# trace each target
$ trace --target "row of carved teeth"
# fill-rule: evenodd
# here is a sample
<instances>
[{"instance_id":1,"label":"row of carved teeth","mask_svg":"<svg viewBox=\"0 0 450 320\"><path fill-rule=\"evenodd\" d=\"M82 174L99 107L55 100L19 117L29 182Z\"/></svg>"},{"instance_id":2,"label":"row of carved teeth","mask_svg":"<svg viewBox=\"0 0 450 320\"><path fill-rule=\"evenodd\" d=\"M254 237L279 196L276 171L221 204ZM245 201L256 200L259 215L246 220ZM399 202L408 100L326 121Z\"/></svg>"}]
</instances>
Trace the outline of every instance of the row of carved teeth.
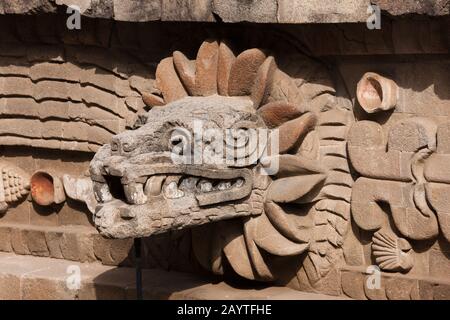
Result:
<instances>
[{"instance_id":1,"label":"row of carved teeth","mask_svg":"<svg viewBox=\"0 0 450 320\"><path fill-rule=\"evenodd\" d=\"M135 182L123 185L123 192L127 202L134 204L145 204L150 196L159 196L162 192L167 199L174 199L184 197L186 192L193 193L207 193L217 191L224 191L242 187L245 181L241 178L231 179L227 180L223 179L209 179L201 177L174 175L155 175L149 177L145 183L137 183ZM109 189L108 185L104 184L99 184L96 189L97 198L102 202L108 202L114 198ZM116 187L122 187L121 185Z\"/></svg>"},{"instance_id":2,"label":"row of carved teeth","mask_svg":"<svg viewBox=\"0 0 450 320\"><path fill-rule=\"evenodd\" d=\"M185 191L191 192L202 193L207 193L217 191L224 191L229 190L233 188L239 188L244 184L244 180L240 178L227 180L210 179L204 178L192 177L187 177L175 178L175 180L171 180L164 184L163 189L164 194L166 197L171 199L184 197Z\"/></svg>"}]
</instances>

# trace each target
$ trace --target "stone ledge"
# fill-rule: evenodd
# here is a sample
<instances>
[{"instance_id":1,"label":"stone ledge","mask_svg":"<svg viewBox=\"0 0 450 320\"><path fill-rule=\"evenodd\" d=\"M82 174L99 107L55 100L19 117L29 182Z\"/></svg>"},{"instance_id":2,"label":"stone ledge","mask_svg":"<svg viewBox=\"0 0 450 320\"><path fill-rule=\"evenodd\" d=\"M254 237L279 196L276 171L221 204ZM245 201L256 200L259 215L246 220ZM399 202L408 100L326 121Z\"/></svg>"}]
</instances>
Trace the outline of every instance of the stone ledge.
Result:
<instances>
[{"instance_id":1,"label":"stone ledge","mask_svg":"<svg viewBox=\"0 0 450 320\"><path fill-rule=\"evenodd\" d=\"M343 293L350 298L360 300L417 300L446 300L450 299L450 281L431 277L425 277L419 278L407 275L398 274L383 272L380 273L380 284L379 288L369 289L367 285L369 278L374 279L372 275L367 273L365 267L358 267L346 266L341 269L341 282Z\"/></svg>"},{"instance_id":2,"label":"stone ledge","mask_svg":"<svg viewBox=\"0 0 450 320\"><path fill-rule=\"evenodd\" d=\"M98 261L106 265L116 265L123 264L132 265L128 256L133 244L133 240L129 239L125 240L104 239L94 228L85 226L39 226L20 224L6 224L2 223L0 226L0 251L5 252L11 252L22 255L29 255L43 257L48 257L83 262L89 262Z\"/></svg>"},{"instance_id":3,"label":"stone ledge","mask_svg":"<svg viewBox=\"0 0 450 320\"><path fill-rule=\"evenodd\" d=\"M404 1L398 0L343 0L339 1L331 0L302 1L286 0L257 0L250 1L228 0L200 0L190 1L158 0L151 1L145 0L16 0L0 2L0 14L21 14L54 13L61 7L69 5L77 5L84 16L111 19L119 21L128 21L139 22L160 20L165 21L206 21L273 23L316 23L365 22L369 16L367 9L371 3L377 4L384 13L393 16L411 15L440 16L449 14L448 0L425 0L421 1L409 0Z\"/></svg>"},{"instance_id":4,"label":"stone ledge","mask_svg":"<svg viewBox=\"0 0 450 320\"><path fill-rule=\"evenodd\" d=\"M108 108L111 96L103 95L99 98L88 88L92 85L104 88L113 79L117 82L120 76L128 78L129 86L141 93L151 91L153 83L151 72L143 70L140 65L134 62L128 65L129 70L117 66L127 64L125 57L119 54L120 50L137 50L142 58L146 60L155 53L161 54L172 46L173 38L162 36L157 49L152 41L148 41L150 35L180 34L182 28L186 34L195 34L194 43L210 36L233 38L235 26L231 24L207 24L187 23L182 26L178 24L116 22L109 20L85 18L82 24L82 30L78 33L65 28L65 14L54 15L0 16L0 38L4 39L0 46L0 60L3 64L1 72L8 74L23 73L28 76L28 68L17 70L16 64L34 64L36 68L42 63L53 65L64 63L71 66L88 63L95 64L110 70L112 74L79 79L88 91L88 98L84 97L85 103L92 103ZM437 17L433 19L411 19L383 20L381 30L370 30L363 24L348 23L330 24L242 25L240 34L232 43L251 42L251 39L265 39L261 44L276 42L286 43L301 43L308 52L313 52L315 56L345 56L355 62L354 56L381 55L427 54L448 55L450 42L446 38L448 26L447 19ZM137 97L130 96L124 100L128 107L134 110L142 108L143 101ZM123 95L128 91L126 80L121 80L116 96ZM15 110L14 98L4 98L5 108L11 102L10 110ZM13 142L17 145L17 138L1 136L3 144ZM39 117L48 103L44 101L38 104ZM103 112L93 109L89 115L102 116ZM43 19L56 28L50 29L41 24ZM84 103L71 102L71 107L82 108ZM108 123L110 130L117 131L115 121ZM132 121L131 112L124 114L128 122ZM275 53L278 56L293 53L284 51ZM186 41L180 41L177 45L186 46ZM74 74L63 76L74 80ZM39 140L33 139L32 144L39 144ZM111 48L105 50L110 40ZM24 143L31 140L18 139ZM28 28L18 28L24 24ZM127 124L120 122L119 127ZM295 49L289 44L288 48Z\"/></svg>"},{"instance_id":5,"label":"stone ledge","mask_svg":"<svg viewBox=\"0 0 450 320\"><path fill-rule=\"evenodd\" d=\"M0 300L7 299L37 299L66 300L79 299L83 300L98 299L135 299L135 269L123 267L111 267L102 265L98 263L81 263L58 259L24 256L5 253L0 253ZM183 299L205 300L210 299L251 299L322 300L339 299L339 298L318 294L301 292L282 287L271 287L256 289L244 289L234 288L222 282L214 283L196 275L177 272L170 272L154 269L145 269L143 273L143 285L144 299L168 299L172 300ZM77 267L80 271L81 281L79 289L70 290L65 283Z\"/></svg>"}]
</instances>

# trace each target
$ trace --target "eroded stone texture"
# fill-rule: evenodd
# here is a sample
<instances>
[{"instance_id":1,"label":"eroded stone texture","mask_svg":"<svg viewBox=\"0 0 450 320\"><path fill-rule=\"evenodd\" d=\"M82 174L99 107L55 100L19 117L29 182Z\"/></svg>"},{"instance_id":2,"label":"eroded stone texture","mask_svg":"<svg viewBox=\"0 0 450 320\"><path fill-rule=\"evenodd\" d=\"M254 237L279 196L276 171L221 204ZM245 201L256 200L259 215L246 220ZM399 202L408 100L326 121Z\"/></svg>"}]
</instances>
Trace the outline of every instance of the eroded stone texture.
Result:
<instances>
[{"instance_id":1,"label":"eroded stone texture","mask_svg":"<svg viewBox=\"0 0 450 320\"><path fill-rule=\"evenodd\" d=\"M412 14L435 16L449 15L449 8L447 0L403 1L396 1L380 0L376 1L360 0L342 0L338 2L330 0L303 1L297 0L261 0L257 1L215 0L176 1L172 0L151 1L141 0L34 0L18 0L16 1L6 1L0 4L0 14L11 14L52 13L57 11L58 7L64 6L75 5L79 7L82 14L88 17L112 19L120 21L131 21L136 22L160 20L167 21L210 21L241 22L245 21L261 23L326 23L349 22L365 22L370 15L367 11L369 5L376 4L384 11L393 16Z\"/></svg>"},{"instance_id":2,"label":"eroded stone texture","mask_svg":"<svg viewBox=\"0 0 450 320\"><path fill-rule=\"evenodd\" d=\"M346 132L352 120L351 112L334 99L332 86L297 86L292 78L277 68L273 57L269 57L260 49L250 49L235 55L226 44L208 40L200 47L196 61L190 61L180 52L174 52L173 57L162 60L156 71L156 83L160 91L159 98L165 102L165 106L156 106L144 115L136 130L128 131L113 137L111 143L101 148L92 161L90 170L98 203L94 220L101 234L116 238L146 236L196 226L192 231L193 251L202 266L218 274L223 274L225 258L237 274L249 279L276 280L278 276L272 264L272 259L263 258L263 254L282 257L295 256L307 251L309 264L305 264L309 282L313 285L333 270L342 257L341 246L349 225L350 192L353 181L349 171L335 171L346 158L345 144ZM252 129L276 128L279 134L271 133L268 141L276 140L277 145L258 145L260 151L247 150L242 160L253 157L254 161L229 164L223 161L224 154L213 153L213 163L202 157L201 162L176 163L173 154L182 159L194 159L196 151L203 157L211 147L198 145L198 132L194 130L196 121L202 121L203 129L230 130L238 127L250 142ZM277 165L277 171L262 176L260 170ZM271 151L263 162L259 157L266 148ZM308 68L318 68L311 61L304 61ZM339 134L334 137L331 128L338 128ZM344 186L339 181L339 176L346 181ZM148 102L159 100L149 96ZM285 87L291 90L286 97ZM330 110L323 107L328 103Z\"/></svg>"},{"instance_id":3,"label":"eroded stone texture","mask_svg":"<svg viewBox=\"0 0 450 320\"><path fill-rule=\"evenodd\" d=\"M362 299L448 299L449 249L449 124L448 63L441 53L449 53L443 35L443 20L383 20L382 31L367 30L365 23L295 26L193 24L135 24L83 18L83 32L67 32L64 17L32 16L26 17L0 17L0 108L2 115L0 130L1 155L30 174L43 171L63 183L65 192L54 197L62 188L50 183L48 206L32 197L11 204L0 216L0 252L56 258L63 266L67 261L99 262L109 265L132 265L132 239L105 239L91 227L91 211L102 234L117 237L153 235L144 241L145 266L194 271L201 267L219 275L233 271L243 278L277 282L298 289ZM166 152L174 150L185 154L185 130L174 136L168 134L174 126L190 129L195 120L201 120L211 127L223 129L244 124L243 128L279 129L280 154L250 166L173 166ZM279 20L282 1L245 2L236 13L224 3L211 1L147 3L149 9L137 12L127 7L131 2L79 1L84 15L127 20L168 20L259 19L269 23L276 3ZM22 287L28 291L24 298L55 297L74 297L61 286L62 280L46 270L20 280L8 271L1 275L0 288L6 288L15 297ZM127 290L110 285L107 275L100 294L90 282L79 297L127 297ZM337 17L323 8L323 16L315 16L316 5L299 3L304 17L320 23ZM382 271L380 288L368 288L369 266L378 266ZM367 74L374 76L362 96L372 98L367 105L360 97L357 82L368 79ZM83 173L92 155L101 147L93 162L94 182ZM263 177L256 169L278 163L278 172ZM297 52L304 51L327 62L327 68ZM41 1L28 2L33 13L45 9ZM213 33L231 39L227 42L207 40ZM398 94L386 95L386 88L395 83ZM401 15L409 11L381 1ZM417 6L414 10L439 15L439 9L421 11ZM249 10L263 2L269 5L256 11ZM364 7L355 1L347 1L360 9ZM347 13L343 19L360 19ZM294 50L288 48L290 43L297 43Z\"/></svg>"},{"instance_id":4,"label":"eroded stone texture","mask_svg":"<svg viewBox=\"0 0 450 320\"><path fill-rule=\"evenodd\" d=\"M382 9L386 11L390 14L395 16L399 15L412 14L424 14L433 16L434 15L448 15L449 11L449 5L447 1L443 0L431 1L433 0L427 0L418 2L413 0L401 1L375 0L370 2L377 5Z\"/></svg>"},{"instance_id":5,"label":"eroded stone texture","mask_svg":"<svg viewBox=\"0 0 450 320\"><path fill-rule=\"evenodd\" d=\"M174 1L161 1L161 20L164 21L215 21L214 17L212 13L212 0L199 0L191 1L187 2L182 0L178 0Z\"/></svg>"},{"instance_id":6,"label":"eroded stone texture","mask_svg":"<svg viewBox=\"0 0 450 320\"><path fill-rule=\"evenodd\" d=\"M2 266L2 272L0 276L0 299L5 300L22 300L36 299L59 300L101 300L136 299L135 268L118 268L91 263L76 263L71 261L57 260L49 258L18 256L0 253L0 262ZM211 283L209 278L187 273L152 269L143 271L143 287L144 299L197 300L213 299L250 300L328 300L337 298L319 294L299 292L288 288L266 286L265 288L253 289L237 288L224 282ZM78 267L82 276L80 288L68 289L66 284L67 270L72 267Z\"/></svg>"},{"instance_id":7,"label":"eroded stone texture","mask_svg":"<svg viewBox=\"0 0 450 320\"><path fill-rule=\"evenodd\" d=\"M277 0L249 1L241 1L235 0L227 1L213 0L213 12L222 20L226 22L235 22L248 21L252 22L257 21L261 23L277 22L277 17L278 5Z\"/></svg>"},{"instance_id":8,"label":"eroded stone texture","mask_svg":"<svg viewBox=\"0 0 450 320\"><path fill-rule=\"evenodd\" d=\"M264 51L252 49L236 55L223 44L208 42L200 48L197 59L210 59L213 70L218 67L217 86L209 84L198 61L191 61L179 51L172 58L165 59L156 72L160 93L149 99L158 105L146 114L138 129L118 135L98 153L91 164L91 173L100 202L95 221L101 233L114 237L123 237L155 234L169 230L203 225L192 230L193 251L202 266L218 274L224 274L223 261L224 257L237 274L245 278L263 280L278 280L277 269L270 259L308 253L297 275L298 286L339 294L341 288L329 285L342 283L342 292L356 298L393 299L418 296L417 285L391 280L384 291L368 292L361 277L361 287L356 289L351 276L340 279L337 267L344 262L342 247L349 232L350 210L357 227L369 234L370 246L363 249L363 257L348 252L345 257L356 257L350 264L357 265L374 263L386 272L408 273L426 269L430 261L416 253L418 249L412 241L434 241L440 232L446 238L447 220L444 197L446 184L436 187L427 181L427 161L433 159L436 152L446 150L446 122L423 116L396 117L386 128L375 121L362 120L352 125L354 119L346 103L333 100L332 87L308 104L308 90L321 92L320 86L304 88L295 86L290 77L278 68L270 67ZM234 125L227 120L232 109L239 116L245 110L256 128L270 127L279 129L279 155L255 164L247 179L241 171L243 182L260 180L255 168L277 162L280 169L268 179L266 186L260 190L254 181L246 201L232 195L233 184L220 180L229 179L226 167L216 167L214 177L218 182L205 179L212 177L207 168L194 166L171 167L164 152L168 151L158 130L168 131L173 123L191 129L193 117L206 121L220 114L222 128ZM367 114L404 108L401 91L393 80L374 73L366 73L357 89L359 102ZM120 177L119 189L123 189L123 198L113 194L114 184L109 176ZM178 209L175 199L183 199L186 205L188 198L195 199L187 210ZM184 140L180 135L175 146L178 155L186 151L178 145ZM196 189L182 189L195 176ZM357 234L350 250L359 250ZM239 202L233 207L220 205L224 201ZM158 223L149 224L144 217L153 217ZM356 170L358 180L353 184L352 170ZM181 119L175 113L191 111ZM135 160L144 155L147 163ZM212 238L212 242L204 243L204 237ZM213 207L222 210L211 213ZM228 96L214 96L218 92ZM447 181L440 175L439 182ZM247 102L249 109L242 109ZM398 291L395 285L403 285ZM222 107L215 111L216 104Z\"/></svg>"},{"instance_id":9,"label":"eroded stone texture","mask_svg":"<svg viewBox=\"0 0 450 320\"><path fill-rule=\"evenodd\" d=\"M399 272L410 275L409 279L386 279L384 292L375 293L365 288L365 294L369 299L385 297L391 299L425 299L433 294L417 283L415 276L425 279L439 274L440 281L447 281L440 271L433 275L429 272L437 265L434 254L440 252L445 256L447 251L446 246L441 247L442 241L448 244L447 197L447 171L441 162L446 157L448 141L446 131L448 124L448 114L444 113L439 105L425 107L423 99L416 100L414 94L409 95L405 92L408 88L404 78L408 71L398 69L395 79L402 81L404 86L396 90L397 103L391 103L393 111L380 107L386 92L380 85L372 101L380 115L370 116L373 111L371 103L362 97L367 74L363 76L356 87L359 103L363 111L357 110L357 121L351 128L348 138L348 148L350 162L359 175L352 189L351 204L352 216L361 233L355 235L363 242L363 237L371 237L371 245L364 248L367 253L365 264L362 260L356 264L368 265L374 262L384 272ZM442 255L436 254L442 265L448 265L448 256L446 262L442 262ZM433 243L441 248L437 250L428 246ZM440 93L436 91L428 94L434 97ZM381 76L381 80L392 84L392 79L385 80ZM438 102L448 105L448 99ZM350 259L350 254L347 263L355 265ZM348 291L346 295L355 296L352 292Z\"/></svg>"},{"instance_id":10,"label":"eroded stone texture","mask_svg":"<svg viewBox=\"0 0 450 320\"><path fill-rule=\"evenodd\" d=\"M9 206L18 201L23 199L30 191L30 186L29 177L27 173L21 169L10 163L3 160L0 164L1 179L0 182L0 213L3 213L7 210Z\"/></svg>"},{"instance_id":11,"label":"eroded stone texture","mask_svg":"<svg viewBox=\"0 0 450 320\"><path fill-rule=\"evenodd\" d=\"M44 58L46 62L38 63L27 62L27 55L11 59L5 59L1 58L0 75L9 75L7 79L2 76L0 83L2 94L0 109L8 118L3 120L4 125L1 130L0 142L4 145L20 145L53 149L85 151L95 151L98 147L109 139L112 134L120 132L132 124L135 112L143 108L143 104L131 102L131 98L136 97L137 93L131 88L129 80L123 79L119 73L99 71L93 56L89 57L88 53L72 52L75 56L67 60L75 59L82 64L91 63L91 68L82 67L71 62L61 64L57 63L47 62L48 57ZM109 59L104 51L98 50L97 58L103 60L100 64L105 64ZM26 71L16 69L10 62L29 66Z\"/></svg>"},{"instance_id":12,"label":"eroded stone texture","mask_svg":"<svg viewBox=\"0 0 450 320\"><path fill-rule=\"evenodd\" d=\"M322 1L319 3L312 1L300 1L278 0L278 6L277 21L285 23L304 23L321 22L334 23L346 21L357 22L365 22L369 16L367 13L367 9L371 1L351 0L338 1L328 0Z\"/></svg>"}]
</instances>

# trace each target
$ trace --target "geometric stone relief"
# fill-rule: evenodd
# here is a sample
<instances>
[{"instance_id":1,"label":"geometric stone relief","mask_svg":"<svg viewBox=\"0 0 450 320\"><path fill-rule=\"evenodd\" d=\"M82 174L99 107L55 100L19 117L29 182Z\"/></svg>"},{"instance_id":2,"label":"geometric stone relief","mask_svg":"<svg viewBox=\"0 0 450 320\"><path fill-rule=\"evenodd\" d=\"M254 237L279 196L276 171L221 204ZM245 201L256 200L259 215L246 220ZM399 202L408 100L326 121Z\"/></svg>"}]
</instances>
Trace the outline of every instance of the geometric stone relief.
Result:
<instances>
[{"instance_id":1,"label":"geometric stone relief","mask_svg":"<svg viewBox=\"0 0 450 320\"><path fill-rule=\"evenodd\" d=\"M349 249L356 258L359 249L345 247L357 228L369 235L369 258L355 264L362 266L374 263L384 272L428 275L423 272L445 253L437 253L436 240L440 237L449 241L449 203L446 196L450 190L450 172L447 165L450 158L450 124L444 118L422 113L404 115L404 91L393 80L372 72L364 73L357 86L356 96L361 107L370 116L355 122L350 100L336 97L333 83L322 70L320 84L297 73L294 65L284 62L279 63L264 51L253 48L237 55L223 42L207 41L201 46L196 59L190 60L178 51L158 65L153 93L143 92L142 99L151 110L140 115L133 129L115 136L109 145L102 147L91 162L91 174L94 190L98 203L94 221L102 235L119 238L153 235L171 230L190 228L193 253L203 267L217 274L225 274L232 271L245 278L266 281L280 281L296 288L334 293L354 291L356 287L348 282L349 271L340 278L338 270L345 270ZM173 125L201 119L208 120L220 113L219 127L231 126L226 120L231 114L244 112L259 127L280 129L279 153L269 159L277 159L280 167L277 173L262 177L257 169L268 165L264 160L247 167L234 168L235 174L244 181L243 187L250 181L250 189L240 189L242 198L232 192L238 185L227 172L228 168L216 168L214 175L206 174L205 167L180 167L175 170L158 153L164 150L167 137L160 134ZM398 278L389 278L385 293L372 292L362 285L359 296L372 298L396 298ZM303 68L319 68L314 62L300 59ZM432 253L428 259L421 253L423 245ZM179 205L189 198L192 204L186 209ZM411 296L417 295L416 289L411 289ZM358 238L358 246L364 246L363 241ZM283 259L298 257L295 262ZM133 175L141 170L143 176ZM294 266L294 274L287 271ZM352 219L356 229L350 227ZM363 279L363 275L351 275Z\"/></svg>"},{"instance_id":2,"label":"geometric stone relief","mask_svg":"<svg viewBox=\"0 0 450 320\"><path fill-rule=\"evenodd\" d=\"M2 160L0 162L0 173L2 178L0 180L0 214L1 214L7 211L9 206L18 201L22 199L29 194L30 187L29 178L28 174L21 169L14 165L6 161Z\"/></svg>"},{"instance_id":3,"label":"geometric stone relief","mask_svg":"<svg viewBox=\"0 0 450 320\"><path fill-rule=\"evenodd\" d=\"M402 238L399 238L385 230L378 230L374 235L372 239L372 251L377 263L382 270L391 271L408 271L413 267L414 261L412 253L412 248L408 241Z\"/></svg>"},{"instance_id":4,"label":"geometric stone relief","mask_svg":"<svg viewBox=\"0 0 450 320\"><path fill-rule=\"evenodd\" d=\"M427 182L423 174L423 164L436 147L435 135L433 136L433 124L422 118L410 118L391 128L386 152L386 144L383 140L381 126L374 122L364 121L359 122L352 127L349 136L349 154L351 162L357 172L363 176L354 183L352 198L352 214L357 224L365 230L379 230L387 221L385 213L378 203L383 202L389 205L395 225L403 236L416 240L423 240L435 237L438 233L438 226L437 219L431 208L427 205L425 190ZM437 130L434 125L434 135Z\"/></svg>"},{"instance_id":5,"label":"geometric stone relief","mask_svg":"<svg viewBox=\"0 0 450 320\"><path fill-rule=\"evenodd\" d=\"M448 241L450 241L449 222L450 203L447 198L450 187L448 164L450 159L447 155L449 138L448 123L434 114L431 108L429 116L410 114L402 115L402 110L387 126L377 122L376 116L372 121L364 120L356 122L350 130L348 138L348 149L351 165L360 176L353 185L351 204L352 217L358 227L372 234L372 254L377 265L384 271L398 271L406 273L413 267L416 253L411 244L420 241L435 241L440 233ZM361 107L368 113L384 112L395 107L397 101L404 110L404 100L398 100L398 89L393 81L375 74L377 83L373 82L366 86L360 83L367 83L367 73L358 84L357 95ZM388 118L393 118L392 114L387 114Z\"/></svg>"},{"instance_id":6,"label":"geometric stone relief","mask_svg":"<svg viewBox=\"0 0 450 320\"><path fill-rule=\"evenodd\" d=\"M122 239L102 239L109 249L97 248L100 261L112 259L118 247L126 257L133 243L129 237L151 237L143 240L144 261L166 268L195 271L200 266L216 274L272 282L300 289L372 299L416 298L423 284L446 290L442 282L449 270L449 243L450 129L448 101L442 86L447 79L439 71L440 63L417 62L369 64L337 55L340 66L322 64L327 58L313 50L314 59L273 46L274 52L264 49L235 50L229 43L210 40L203 43L195 56L189 44L175 45L189 56L177 51L158 63L154 63L174 47L171 40L152 51L145 49L133 57L97 46L46 46L42 53L19 44L0 53L0 106L3 124L0 139L7 157L40 149L44 158L65 158L61 165L34 154L30 179L23 173L23 196L30 188L33 205L24 202L45 225L37 227L32 220L15 227L14 215L27 209L16 210L15 197L5 197L2 211L13 205L3 220L3 232L26 234L33 253L37 231L28 233L29 224L50 234L61 232L60 226L49 221L69 208L76 214L86 209L68 199L84 202L94 218L84 218L91 238L92 220L103 236ZM185 130L174 136L172 129L180 127L191 131L196 120L202 120L206 127L227 130L237 126L244 133L256 129L279 130L266 141L278 140L278 151L251 164L214 166L173 164L167 153L185 153ZM377 265L383 271L380 290L369 290L366 285L368 265ZM264 176L260 171L278 162L279 170ZM97 151L87 174L82 172L92 151ZM82 151L83 159L72 161L70 151ZM27 159L19 159L20 167L26 168ZM100 235L95 233L95 247ZM348 96L356 96L356 104ZM378 69L380 74L368 71Z\"/></svg>"},{"instance_id":7,"label":"geometric stone relief","mask_svg":"<svg viewBox=\"0 0 450 320\"><path fill-rule=\"evenodd\" d=\"M0 111L2 115L2 126L0 130L0 144L36 147L50 149L94 152L114 135L131 126L135 120L135 114L144 107L140 94L141 88L148 88L151 80L140 77L136 71L134 76L129 76L127 72L135 68L129 58L109 51L84 47L72 48L44 47L38 57L32 48L26 49L19 45L10 55L0 57ZM117 69L112 62L119 65L126 62L125 73ZM59 51L56 57L54 51Z\"/></svg>"}]
</instances>

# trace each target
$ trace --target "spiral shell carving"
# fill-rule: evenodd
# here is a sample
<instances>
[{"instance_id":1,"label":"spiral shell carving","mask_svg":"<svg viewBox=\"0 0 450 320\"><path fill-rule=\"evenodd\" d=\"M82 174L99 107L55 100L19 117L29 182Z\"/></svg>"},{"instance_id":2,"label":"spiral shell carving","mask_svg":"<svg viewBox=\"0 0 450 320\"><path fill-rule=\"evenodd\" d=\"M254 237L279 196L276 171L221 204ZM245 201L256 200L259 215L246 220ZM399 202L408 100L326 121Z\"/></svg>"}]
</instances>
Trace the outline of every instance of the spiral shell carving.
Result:
<instances>
[{"instance_id":1,"label":"spiral shell carving","mask_svg":"<svg viewBox=\"0 0 450 320\"><path fill-rule=\"evenodd\" d=\"M407 240L396 236L393 233L382 230L378 230L373 236L372 241L372 253L378 266L383 270L390 271L394 271L407 272L413 267L414 263L413 251L411 246Z\"/></svg>"},{"instance_id":2,"label":"spiral shell carving","mask_svg":"<svg viewBox=\"0 0 450 320\"><path fill-rule=\"evenodd\" d=\"M21 169L5 161L1 161L0 164L1 179L0 180L0 212L4 212L8 209L9 204L19 200L24 197L28 194L30 189L29 176Z\"/></svg>"}]
</instances>

